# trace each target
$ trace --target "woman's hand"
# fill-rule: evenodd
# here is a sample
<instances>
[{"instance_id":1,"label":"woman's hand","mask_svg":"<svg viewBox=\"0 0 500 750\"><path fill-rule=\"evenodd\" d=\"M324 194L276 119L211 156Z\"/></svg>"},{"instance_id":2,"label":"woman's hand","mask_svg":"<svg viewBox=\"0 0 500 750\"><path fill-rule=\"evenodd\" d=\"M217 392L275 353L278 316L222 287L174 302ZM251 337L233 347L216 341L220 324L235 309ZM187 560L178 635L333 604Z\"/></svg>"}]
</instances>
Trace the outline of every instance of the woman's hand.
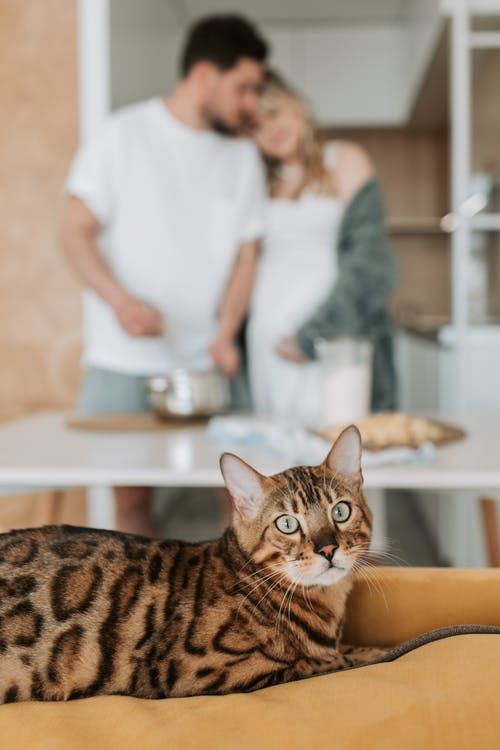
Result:
<instances>
[{"instance_id":1,"label":"woman's hand","mask_svg":"<svg viewBox=\"0 0 500 750\"><path fill-rule=\"evenodd\" d=\"M227 377L231 378L235 375L239 368L240 362L240 357L238 349L232 339L222 336L218 336L213 342L210 348L210 354L215 365L220 368Z\"/></svg>"},{"instance_id":2,"label":"woman's hand","mask_svg":"<svg viewBox=\"0 0 500 750\"><path fill-rule=\"evenodd\" d=\"M289 361L300 364L304 364L307 360L302 353L298 346L294 336L284 336L277 346L276 351L280 357Z\"/></svg>"},{"instance_id":3,"label":"woman's hand","mask_svg":"<svg viewBox=\"0 0 500 750\"><path fill-rule=\"evenodd\" d=\"M145 336L161 336L164 332L164 321L162 313L155 308L132 296L127 294L121 298L119 302L114 306L114 311L120 325L127 334L134 337Z\"/></svg>"}]
</instances>

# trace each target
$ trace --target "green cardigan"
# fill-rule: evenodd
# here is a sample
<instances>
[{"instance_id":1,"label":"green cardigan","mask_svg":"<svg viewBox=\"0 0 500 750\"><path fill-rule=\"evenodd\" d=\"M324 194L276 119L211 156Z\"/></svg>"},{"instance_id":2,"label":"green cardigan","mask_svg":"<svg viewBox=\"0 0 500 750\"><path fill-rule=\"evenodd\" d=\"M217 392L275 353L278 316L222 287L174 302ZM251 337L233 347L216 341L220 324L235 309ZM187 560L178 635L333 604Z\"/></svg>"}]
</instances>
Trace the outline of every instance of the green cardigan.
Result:
<instances>
[{"instance_id":1,"label":"green cardigan","mask_svg":"<svg viewBox=\"0 0 500 750\"><path fill-rule=\"evenodd\" d=\"M372 179L361 188L346 208L339 231L337 250L338 256L338 277L327 298L321 302L315 312L296 332L297 343L304 355L310 359L315 359L315 340L319 338L332 338L342 336L364 336L372 340L374 347L372 394L372 411L378 411L395 408L395 388L396 384L393 357L393 329L388 307L388 301L396 281L396 266L385 228L384 208L380 189L376 180Z\"/></svg>"}]
</instances>

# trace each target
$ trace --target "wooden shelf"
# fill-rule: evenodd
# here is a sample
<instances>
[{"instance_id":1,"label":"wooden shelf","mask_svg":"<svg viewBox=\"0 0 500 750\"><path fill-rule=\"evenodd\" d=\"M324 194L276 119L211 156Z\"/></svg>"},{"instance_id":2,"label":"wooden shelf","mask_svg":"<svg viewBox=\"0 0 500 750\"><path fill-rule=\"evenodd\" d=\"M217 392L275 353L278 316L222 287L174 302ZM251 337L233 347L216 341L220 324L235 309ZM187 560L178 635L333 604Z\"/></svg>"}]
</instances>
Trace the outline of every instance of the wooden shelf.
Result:
<instances>
[{"instance_id":1,"label":"wooden shelf","mask_svg":"<svg viewBox=\"0 0 500 750\"><path fill-rule=\"evenodd\" d=\"M496 212L494 213L488 213L478 214L472 218L470 224L472 229L484 231L500 231L500 212Z\"/></svg>"},{"instance_id":2,"label":"wooden shelf","mask_svg":"<svg viewBox=\"0 0 500 750\"><path fill-rule=\"evenodd\" d=\"M476 31L469 34L469 44L472 49L500 49L500 32L496 31Z\"/></svg>"},{"instance_id":3,"label":"wooden shelf","mask_svg":"<svg viewBox=\"0 0 500 750\"><path fill-rule=\"evenodd\" d=\"M388 219L387 228L391 235L408 235L431 234L447 234L441 229L439 217L394 217Z\"/></svg>"},{"instance_id":4,"label":"wooden shelf","mask_svg":"<svg viewBox=\"0 0 500 750\"><path fill-rule=\"evenodd\" d=\"M408 235L431 234L449 234L440 227L441 218L437 217L392 217L387 222L387 229L391 235ZM500 212L498 213L479 213L470 220L470 228L474 230L495 232L500 230Z\"/></svg>"}]
</instances>

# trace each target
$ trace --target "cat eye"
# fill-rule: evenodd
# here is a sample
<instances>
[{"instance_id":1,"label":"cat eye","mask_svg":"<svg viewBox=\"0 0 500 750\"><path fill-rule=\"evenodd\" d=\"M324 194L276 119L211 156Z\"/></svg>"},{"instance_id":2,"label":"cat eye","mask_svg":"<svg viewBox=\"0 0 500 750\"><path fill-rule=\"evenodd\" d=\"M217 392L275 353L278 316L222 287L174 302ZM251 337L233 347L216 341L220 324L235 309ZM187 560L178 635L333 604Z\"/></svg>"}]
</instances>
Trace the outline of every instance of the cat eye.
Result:
<instances>
[{"instance_id":1,"label":"cat eye","mask_svg":"<svg viewBox=\"0 0 500 750\"><path fill-rule=\"evenodd\" d=\"M282 515L275 520L275 525L282 533L289 534L295 533L300 527L299 521L295 517L288 515Z\"/></svg>"},{"instance_id":2,"label":"cat eye","mask_svg":"<svg viewBox=\"0 0 500 750\"><path fill-rule=\"evenodd\" d=\"M332 511L333 520L337 523L341 523L347 521L351 514L351 506L347 502L341 501L335 505Z\"/></svg>"}]
</instances>

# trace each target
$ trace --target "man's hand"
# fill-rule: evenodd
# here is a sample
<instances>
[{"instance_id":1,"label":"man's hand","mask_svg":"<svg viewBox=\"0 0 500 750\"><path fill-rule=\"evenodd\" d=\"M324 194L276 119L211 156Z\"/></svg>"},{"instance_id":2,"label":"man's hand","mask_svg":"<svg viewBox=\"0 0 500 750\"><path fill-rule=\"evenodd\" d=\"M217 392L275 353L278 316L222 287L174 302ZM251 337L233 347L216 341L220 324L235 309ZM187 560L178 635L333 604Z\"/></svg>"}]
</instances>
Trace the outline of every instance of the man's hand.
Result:
<instances>
[{"instance_id":1,"label":"man's hand","mask_svg":"<svg viewBox=\"0 0 500 750\"><path fill-rule=\"evenodd\" d=\"M232 339L221 337L217 337L210 347L210 351L214 364L220 368L227 377L231 378L235 375L239 368L240 362L240 358L238 350Z\"/></svg>"},{"instance_id":2,"label":"man's hand","mask_svg":"<svg viewBox=\"0 0 500 750\"><path fill-rule=\"evenodd\" d=\"M211 346L210 351L214 364L220 368L227 377L233 377L239 369L240 359L238 350L234 343L239 331L248 308L258 256L258 241L248 241L239 247L237 257L221 301L219 310L217 334Z\"/></svg>"},{"instance_id":3,"label":"man's hand","mask_svg":"<svg viewBox=\"0 0 500 750\"><path fill-rule=\"evenodd\" d=\"M113 310L123 330L131 336L159 336L163 334L164 324L162 313L131 295L121 285L105 261L97 245L97 237L102 228L98 219L79 197L70 196L66 202L63 217L63 225L61 231L63 249L73 267L84 284L94 290Z\"/></svg>"},{"instance_id":4,"label":"man's hand","mask_svg":"<svg viewBox=\"0 0 500 750\"><path fill-rule=\"evenodd\" d=\"M302 353L298 346L294 337L292 336L285 336L280 341L276 348L276 351L280 357L289 361L300 364L307 362L307 360Z\"/></svg>"},{"instance_id":5,"label":"man's hand","mask_svg":"<svg viewBox=\"0 0 500 750\"><path fill-rule=\"evenodd\" d=\"M163 315L156 309L136 298L130 295L125 295L114 307L115 314L121 326L126 333L133 337L146 336L161 336L164 331L164 322Z\"/></svg>"}]
</instances>

